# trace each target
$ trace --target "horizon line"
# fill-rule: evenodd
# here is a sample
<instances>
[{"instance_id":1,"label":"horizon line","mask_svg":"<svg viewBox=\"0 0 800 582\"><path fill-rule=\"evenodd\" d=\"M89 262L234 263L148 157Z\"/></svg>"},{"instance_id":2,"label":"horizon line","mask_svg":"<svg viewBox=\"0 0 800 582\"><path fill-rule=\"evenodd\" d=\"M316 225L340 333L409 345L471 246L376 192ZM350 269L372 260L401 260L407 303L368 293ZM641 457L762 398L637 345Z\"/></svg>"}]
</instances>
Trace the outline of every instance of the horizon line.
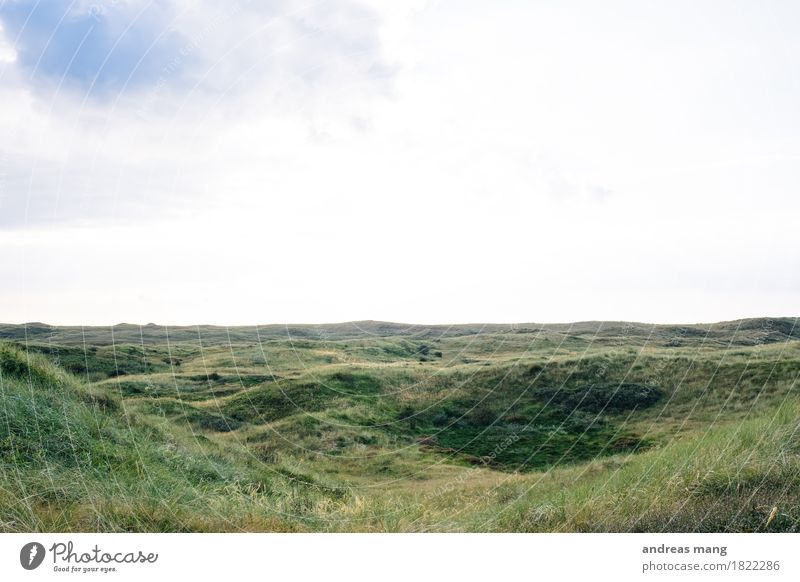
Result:
<instances>
[{"instance_id":1,"label":"horizon line","mask_svg":"<svg viewBox=\"0 0 800 582\"><path fill-rule=\"evenodd\" d=\"M163 324L151 322L144 324L139 323L121 322L110 324L54 324L38 321L32 321L17 323L0 322L0 326L10 326L23 327L44 326L52 328L110 328L126 326L130 327L147 328L157 327L166 328L186 328L207 327L232 328L303 327L342 326L346 325L373 324L413 327L438 327L491 326L572 326L582 324L607 324L615 323L658 326L696 326L725 324L758 320L799 320L800 316L755 316L725 320L692 322L657 322L615 319L600 319L569 321L538 322L533 321L444 323L412 323L396 321L365 319L334 322L300 323L281 322L254 324L229 324L207 323L179 324Z\"/></svg>"}]
</instances>

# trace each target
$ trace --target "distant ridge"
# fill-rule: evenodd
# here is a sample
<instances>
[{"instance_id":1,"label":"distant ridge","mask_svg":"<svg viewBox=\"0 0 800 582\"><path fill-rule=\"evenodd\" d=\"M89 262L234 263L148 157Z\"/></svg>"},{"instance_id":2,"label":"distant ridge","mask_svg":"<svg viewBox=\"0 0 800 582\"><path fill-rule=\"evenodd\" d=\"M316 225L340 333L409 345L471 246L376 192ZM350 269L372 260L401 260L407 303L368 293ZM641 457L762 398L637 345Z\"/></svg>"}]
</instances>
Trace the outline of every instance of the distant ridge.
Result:
<instances>
[{"instance_id":1,"label":"distant ridge","mask_svg":"<svg viewBox=\"0 0 800 582\"><path fill-rule=\"evenodd\" d=\"M111 326L54 326L40 322L20 324L0 324L0 340L55 343L64 345L90 343L96 345L109 345L113 343L127 343L200 342L204 344L253 343L274 340L319 340L332 341L373 337L398 337L430 338L493 334L511 334L593 336L600 338L637 337L678 342L683 338L706 337L710 340L728 340L735 344L771 343L800 337L800 328L797 317L762 317L712 323L681 324L654 324L618 321L590 321L551 324L529 323L508 324L484 323L441 325L410 324L369 320L322 324L275 324L243 326L196 325L188 326L167 326L151 323L145 325L122 323Z\"/></svg>"}]
</instances>

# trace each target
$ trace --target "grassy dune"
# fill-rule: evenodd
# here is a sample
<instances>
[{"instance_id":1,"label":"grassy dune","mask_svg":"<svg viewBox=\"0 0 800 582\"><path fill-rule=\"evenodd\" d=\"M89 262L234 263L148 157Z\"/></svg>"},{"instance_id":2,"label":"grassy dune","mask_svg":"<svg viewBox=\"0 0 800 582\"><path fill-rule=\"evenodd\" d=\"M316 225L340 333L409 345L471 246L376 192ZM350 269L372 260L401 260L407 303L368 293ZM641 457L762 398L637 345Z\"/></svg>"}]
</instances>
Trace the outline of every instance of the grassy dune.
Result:
<instances>
[{"instance_id":1,"label":"grassy dune","mask_svg":"<svg viewBox=\"0 0 800 582\"><path fill-rule=\"evenodd\" d=\"M594 322L573 325L467 326L430 327L371 322L323 326L276 326L243 328L131 326L108 328L56 328L42 324L0 327L0 443L0 531L800 531L800 335L794 319L763 319L696 327Z\"/></svg>"}]
</instances>

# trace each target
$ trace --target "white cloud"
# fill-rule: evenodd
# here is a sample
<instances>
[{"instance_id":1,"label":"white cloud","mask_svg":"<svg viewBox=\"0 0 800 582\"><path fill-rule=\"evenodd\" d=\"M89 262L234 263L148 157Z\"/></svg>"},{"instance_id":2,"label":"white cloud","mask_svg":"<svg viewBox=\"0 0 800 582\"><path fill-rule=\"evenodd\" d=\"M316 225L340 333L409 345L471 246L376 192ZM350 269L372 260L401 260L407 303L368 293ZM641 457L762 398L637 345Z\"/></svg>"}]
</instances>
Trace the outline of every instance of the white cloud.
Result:
<instances>
[{"instance_id":1,"label":"white cloud","mask_svg":"<svg viewBox=\"0 0 800 582\"><path fill-rule=\"evenodd\" d=\"M689 4L647 8L622 2L616 10L588 4L383 3L272 4L268 11L258 5L174 1L168 24L186 40L180 62L166 55L162 79L109 100L93 99L70 89L33 86L12 62L0 81L4 109L0 113L3 174L0 203L0 270L14 280L0 292L0 320L88 323L135 321L239 323L377 318L413 321L631 319L666 321L710 320L752 315L791 315L800 298L800 279L789 266L800 262L791 234L799 228L797 87L785 86L800 49L778 13L719 14L712 2L695 12Z\"/></svg>"},{"instance_id":2,"label":"white cloud","mask_svg":"<svg viewBox=\"0 0 800 582\"><path fill-rule=\"evenodd\" d=\"M0 23L0 65L10 64L15 62L17 58L17 54L12 45L8 41L5 35L2 23Z\"/></svg>"}]
</instances>

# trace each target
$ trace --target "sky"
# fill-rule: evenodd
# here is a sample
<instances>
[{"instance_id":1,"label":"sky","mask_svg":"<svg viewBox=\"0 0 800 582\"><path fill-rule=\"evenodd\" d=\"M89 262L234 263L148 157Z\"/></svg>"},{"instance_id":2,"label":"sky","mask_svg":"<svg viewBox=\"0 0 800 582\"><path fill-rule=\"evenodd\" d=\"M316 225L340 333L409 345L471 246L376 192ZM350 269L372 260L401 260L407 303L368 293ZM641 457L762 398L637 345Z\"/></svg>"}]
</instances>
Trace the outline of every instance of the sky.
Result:
<instances>
[{"instance_id":1,"label":"sky","mask_svg":"<svg viewBox=\"0 0 800 582\"><path fill-rule=\"evenodd\" d=\"M102 325L119 323L220 324L314 323L370 319L425 323L627 320L666 323L709 322L759 316L798 316L800 302L800 34L800 4L788 1L506 1L432 0L385 1L125 0L0 0L0 322Z\"/></svg>"}]
</instances>

